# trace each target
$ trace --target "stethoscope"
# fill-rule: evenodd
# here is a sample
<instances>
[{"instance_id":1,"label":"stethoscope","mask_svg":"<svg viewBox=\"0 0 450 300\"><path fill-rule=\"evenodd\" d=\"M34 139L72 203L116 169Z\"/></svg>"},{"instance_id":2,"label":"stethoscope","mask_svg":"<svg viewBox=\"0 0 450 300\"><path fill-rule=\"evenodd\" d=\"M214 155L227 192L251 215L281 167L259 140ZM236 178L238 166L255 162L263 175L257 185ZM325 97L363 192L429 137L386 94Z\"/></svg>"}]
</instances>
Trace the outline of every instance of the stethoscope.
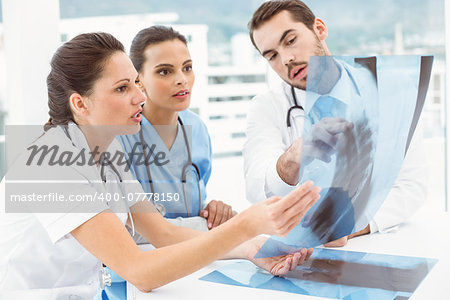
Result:
<instances>
[{"instance_id":1,"label":"stethoscope","mask_svg":"<svg viewBox=\"0 0 450 300\"><path fill-rule=\"evenodd\" d=\"M291 127L291 120L290 122L291 112L295 109L299 109L303 111L304 111L304 108L300 105L298 104L297 99L294 88L295 87L291 86L291 92L294 103L294 105L290 107L287 113L286 124L288 128Z\"/></svg>"},{"instance_id":2,"label":"stethoscope","mask_svg":"<svg viewBox=\"0 0 450 300\"><path fill-rule=\"evenodd\" d=\"M195 163L193 163L187 135L182 121L180 117L178 116L177 120L181 127L188 156L188 160L182 168L181 179L183 186L183 193L185 205L188 217L190 216L190 212L186 195L186 170L191 166L195 169L197 177L197 185L200 199L201 199L200 180L200 174L199 169ZM147 154L146 149L148 146L145 142L143 133L142 125L139 133L141 145L143 152L145 161L145 165L147 174L149 181L151 192L153 194L155 190L148 161L149 157ZM165 216L166 212L165 208L163 205L152 200L155 206L162 216Z\"/></svg>"},{"instance_id":3,"label":"stethoscope","mask_svg":"<svg viewBox=\"0 0 450 300\"><path fill-rule=\"evenodd\" d=\"M122 185L123 183L122 177L114 165L102 155L100 157L99 164L101 165L100 172L100 176L103 183L106 184L107 178L106 180L106 175L105 166L109 165L111 169L115 174L119 181L119 188L122 195L125 195ZM99 271L98 276L99 283L101 290L104 290L106 286L111 286L112 281L111 274L107 270L106 266L102 263L102 267ZM127 201L126 200L127 213L130 220L132 231L132 236L136 235L135 234L135 227L132 215ZM63 129L66 135L72 143L73 146L76 147L70 135L68 130L68 126L63 126Z\"/></svg>"}]
</instances>

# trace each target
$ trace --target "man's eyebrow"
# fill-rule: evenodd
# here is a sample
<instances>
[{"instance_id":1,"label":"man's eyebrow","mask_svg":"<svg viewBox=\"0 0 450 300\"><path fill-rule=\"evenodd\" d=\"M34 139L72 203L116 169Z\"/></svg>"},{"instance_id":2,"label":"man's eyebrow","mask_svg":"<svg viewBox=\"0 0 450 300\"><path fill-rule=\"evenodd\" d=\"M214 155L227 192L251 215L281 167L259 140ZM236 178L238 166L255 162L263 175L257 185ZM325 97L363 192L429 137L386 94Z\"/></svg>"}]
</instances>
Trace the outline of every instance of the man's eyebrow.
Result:
<instances>
[{"instance_id":1,"label":"man's eyebrow","mask_svg":"<svg viewBox=\"0 0 450 300\"><path fill-rule=\"evenodd\" d=\"M284 31L279 40L279 44L281 44L284 39L287 35L293 31L295 30L293 29L289 29L285 31ZM273 49L267 49L269 50L265 50L262 54L263 58L264 57L269 53L273 51Z\"/></svg>"},{"instance_id":2,"label":"man's eyebrow","mask_svg":"<svg viewBox=\"0 0 450 300\"><path fill-rule=\"evenodd\" d=\"M284 39L290 32L294 31L294 29L289 29L285 31L284 32L281 37L279 41L279 44L281 44Z\"/></svg>"},{"instance_id":3,"label":"man's eyebrow","mask_svg":"<svg viewBox=\"0 0 450 300\"><path fill-rule=\"evenodd\" d=\"M270 49L265 51L262 53L263 58L264 57L269 53L273 51L273 49Z\"/></svg>"}]
</instances>

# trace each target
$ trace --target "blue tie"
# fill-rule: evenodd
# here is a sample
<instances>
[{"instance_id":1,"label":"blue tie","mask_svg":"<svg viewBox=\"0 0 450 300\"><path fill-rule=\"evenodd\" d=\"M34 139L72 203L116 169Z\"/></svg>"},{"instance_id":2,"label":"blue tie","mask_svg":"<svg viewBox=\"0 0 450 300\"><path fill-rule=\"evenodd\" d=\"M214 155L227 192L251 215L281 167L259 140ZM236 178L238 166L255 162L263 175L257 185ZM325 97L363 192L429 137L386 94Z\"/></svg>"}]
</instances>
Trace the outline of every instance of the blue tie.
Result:
<instances>
[{"instance_id":1,"label":"blue tie","mask_svg":"<svg viewBox=\"0 0 450 300\"><path fill-rule=\"evenodd\" d=\"M311 119L313 124L318 123L322 118L336 117L340 117L344 118L345 116L346 104L339 100L333 97L329 96L320 96L316 101L313 106L310 112Z\"/></svg>"}]
</instances>

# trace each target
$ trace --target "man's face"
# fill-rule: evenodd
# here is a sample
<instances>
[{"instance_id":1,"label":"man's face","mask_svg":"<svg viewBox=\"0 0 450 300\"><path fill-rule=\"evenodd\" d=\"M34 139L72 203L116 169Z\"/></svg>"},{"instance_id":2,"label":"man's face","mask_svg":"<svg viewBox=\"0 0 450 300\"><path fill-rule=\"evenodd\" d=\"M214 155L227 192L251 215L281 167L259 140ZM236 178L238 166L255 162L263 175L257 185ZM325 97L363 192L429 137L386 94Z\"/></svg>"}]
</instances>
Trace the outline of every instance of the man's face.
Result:
<instances>
[{"instance_id":1,"label":"man's face","mask_svg":"<svg viewBox=\"0 0 450 300\"><path fill-rule=\"evenodd\" d=\"M330 55L324 41L327 35L327 29L324 23L320 19L316 19L313 30L308 29L303 23L293 20L288 11L282 11L255 30L254 29L253 37L256 45L261 54L266 58L273 69L281 78L289 84L301 89L305 90L308 68L308 61L311 56L317 56Z\"/></svg>"}]
</instances>

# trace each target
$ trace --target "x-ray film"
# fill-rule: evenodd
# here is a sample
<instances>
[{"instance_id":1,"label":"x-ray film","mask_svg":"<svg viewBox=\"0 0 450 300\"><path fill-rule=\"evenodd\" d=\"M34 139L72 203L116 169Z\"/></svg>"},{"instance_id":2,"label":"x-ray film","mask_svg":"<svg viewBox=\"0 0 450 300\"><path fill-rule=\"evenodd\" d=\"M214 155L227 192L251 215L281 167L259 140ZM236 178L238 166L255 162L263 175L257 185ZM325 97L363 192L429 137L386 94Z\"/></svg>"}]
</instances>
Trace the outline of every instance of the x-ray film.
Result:
<instances>
[{"instance_id":1,"label":"x-ray film","mask_svg":"<svg viewBox=\"0 0 450 300\"><path fill-rule=\"evenodd\" d=\"M316 249L308 261L283 277L274 276L247 261L242 261L224 266L200 278L202 280L232 285L264 289L268 289L313 296L343 299L372 299L376 300L393 299L408 299L437 262L436 259L376 254L326 249Z\"/></svg>"},{"instance_id":2,"label":"x-ray film","mask_svg":"<svg viewBox=\"0 0 450 300\"><path fill-rule=\"evenodd\" d=\"M322 189L320 199L307 213L300 224L285 238L270 237L255 257L267 257L290 253L300 248L317 246L340 238L364 229L373 218L387 196L398 175L422 110L429 82L433 57L429 56L407 56L345 57L316 56L309 60L301 165L299 179L300 183L311 180Z\"/></svg>"}]
</instances>

